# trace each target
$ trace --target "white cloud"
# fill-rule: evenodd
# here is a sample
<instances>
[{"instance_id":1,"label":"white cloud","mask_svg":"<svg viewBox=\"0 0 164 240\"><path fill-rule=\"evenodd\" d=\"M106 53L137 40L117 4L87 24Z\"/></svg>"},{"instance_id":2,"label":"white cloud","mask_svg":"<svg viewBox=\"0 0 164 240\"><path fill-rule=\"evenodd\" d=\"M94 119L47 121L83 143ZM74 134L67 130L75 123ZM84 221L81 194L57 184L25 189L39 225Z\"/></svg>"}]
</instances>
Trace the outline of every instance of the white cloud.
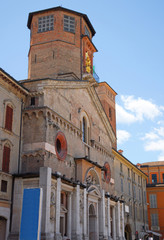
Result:
<instances>
[{"instance_id":1,"label":"white cloud","mask_svg":"<svg viewBox=\"0 0 164 240\"><path fill-rule=\"evenodd\" d=\"M157 117L161 115L162 115L162 111L164 108L163 106L160 106L160 107L153 103L151 102L153 101L143 99L141 98L136 98L135 100L134 96L126 96L122 95L121 98L123 105L123 107L117 104L116 106L117 122L120 123L128 123L126 124L133 123L139 121L143 121L144 119L153 120Z\"/></svg>"},{"instance_id":2,"label":"white cloud","mask_svg":"<svg viewBox=\"0 0 164 240\"><path fill-rule=\"evenodd\" d=\"M150 141L145 144L145 150L148 151L164 151L164 139L160 139L156 141Z\"/></svg>"},{"instance_id":3,"label":"white cloud","mask_svg":"<svg viewBox=\"0 0 164 240\"><path fill-rule=\"evenodd\" d=\"M142 140L152 140L159 139L159 137L156 133L152 132L148 133L146 133L144 137L143 136Z\"/></svg>"},{"instance_id":4,"label":"white cloud","mask_svg":"<svg viewBox=\"0 0 164 240\"><path fill-rule=\"evenodd\" d=\"M118 144L122 144L128 141L131 136L130 133L124 130L117 130L117 142Z\"/></svg>"},{"instance_id":5,"label":"white cloud","mask_svg":"<svg viewBox=\"0 0 164 240\"><path fill-rule=\"evenodd\" d=\"M160 135L158 136L164 137L164 127L159 127L161 128L155 128L155 131Z\"/></svg>"},{"instance_id":6,"label":"white cloud","mask_svg":"<svg viewBox=\"0 0 164 240\"><path fill-rule=\"evenodd\" d=\"M160 110L164 111L164 106L160 106Z\"/></svg>"},{"instance_id":7,"label":"white cloud","mask_svg":"<svg viewBox=\"0 0 164 240\"><path fill-rule=\"evenodd\" d=\"M116 105L116 115L117 123L127 123L125 124L130 123L136 122L136 119L134 115L130 113L127 112L124 108L117 104Z\"/></svg>"},{"instance_id":8,"label":"white cloud","mask_svg":"<svg viewBox=\"0 0 164 240\"><path fill-rule=\"evenodd\" d=\"M158 161L164 161L164 127L160 127L158 128L154 128L153 131L150 132L145 134L145 136L141 139L145 141L144 146L145 151L159 151L160 153L158 157Z\"/></svg>"},{"instance_id":9,"label":"white cloud","mask_svg":"<svg viewBox=\"0 0 164 240\"><path fill-rule=\"evenodd\" d=\"M164 151L160 156L159 154L158 161L164 161Z\"/></svg>"}]
</instances>

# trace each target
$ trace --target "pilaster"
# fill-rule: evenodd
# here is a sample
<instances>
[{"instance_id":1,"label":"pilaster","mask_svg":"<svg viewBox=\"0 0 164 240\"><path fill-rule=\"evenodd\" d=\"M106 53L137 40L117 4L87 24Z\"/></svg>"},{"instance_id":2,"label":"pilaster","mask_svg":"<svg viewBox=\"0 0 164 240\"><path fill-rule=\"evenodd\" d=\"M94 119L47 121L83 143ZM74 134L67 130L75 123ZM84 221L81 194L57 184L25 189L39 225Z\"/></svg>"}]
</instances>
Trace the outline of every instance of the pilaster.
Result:
<instances>
[{"instance_id":1,"label":"pilaster","mask_svg":"<svg viewBox=\"0 0 164 240\"><path fill-rule=\"evenodd\" d=\"M71 239L71 235L72 231L71 232L72 228L72 193L68 193L67 199L68 201L68 207L67 222L67 234L69 239Z\"/></svg>"},{"instance_id":2,"label":"pilaster","mask_svg":"<svg viewBox=\"0 0 164 240\"><path fill-rule=\"evenodd\" d=\"M116 208L115 205L112 209L112 213L113 219L112 224L113 236L113 240L116 240Z\"/></svg>"},{"instance_id":3,"label":"pilaster","mask_svg":"<svg viewBox=\"0 0 164 240\"><path fill-rule=\"evenodd\" d=\"M83 216L84 220L83 225L84 229L83 227L83 237L84 235L83 239L87 239L87 194L86 189L85 187L84 191L83 195L84 193L84 209Z\"/></svg>"},{"instance_id":4,"label":"pilaster","mask_svg":"<svg viewBox=\"0 0 164 240\"><path fill-rule=\"evenodd\" d=\"M50 205L51 187L51 168L45 167L41 167L40 169L39 186L39 187L43 189L43 197L42 212L41 229L41 239L45 239L45 240L49 239L53 239L53 234L50 233Z\"/></svg>"},{"instance_id":5,"label":"pilaster","mask_svg":"<svg viewBox=\"0 0 164 240\"><path fill-rule=\"evenodd\" d=\"M121 224L120 220L121 216L120 211L120 201L118 201L117 204L117 238L118 240L121 239Z\"/></svg>"},{"instance_id":6,"label":"pilaster","mask_svg":"<svg viewBox=\"0 0 164 240\"><path fill-rule=\"evenodd\" d=\"M102 191L102 196L100 204L101 211L100 209L100 226L99 239L104 239L105 233L105 194L103 188Z\"/></svg>"},{"instance_id":7,"label":"pilaster","mask_svg":"<svg viewBox=\"0 0 164 240\"><path fill-rule=\"evenodd\" d=\"M107 201L107 225L108 223L107 232L108 240L112 239L111 238L111 230L110 217L110 199L108 196Z\"/></svg>"},{"instance_id":8,"label":"pilaster","mask_svg":"<svg viewBox=\"0 0 164 240\"><path fill-rule=\"evenodd\" d=\"M124 227L125 229L124 222L124 203L122 201L122 215L121 213L122 217L122 239L124 240L125 239L124 230L125 232Z\"/></svg>"},{"instance_id":9,"label":"pilaster","mask_svg":"<svg viewBox=\"0 0 164 240\"><path fill-rule=\"evenodd\" d=\"M61 200L61 179L59 176L57 179L56 195L56 214L55 229L55 240L59 240L62 239L60 231L60 216Z\"/></svg>"}]
</instances>

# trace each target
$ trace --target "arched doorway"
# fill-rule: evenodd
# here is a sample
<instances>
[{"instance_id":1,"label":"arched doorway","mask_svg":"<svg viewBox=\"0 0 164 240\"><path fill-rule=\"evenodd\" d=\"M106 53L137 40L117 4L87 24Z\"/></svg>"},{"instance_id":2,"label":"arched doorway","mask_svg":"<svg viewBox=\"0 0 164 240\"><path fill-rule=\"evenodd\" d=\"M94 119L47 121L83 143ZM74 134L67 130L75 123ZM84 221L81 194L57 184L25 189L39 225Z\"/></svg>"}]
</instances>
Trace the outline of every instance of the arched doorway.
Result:
<instances>
[{"instance_id":1,"label":"arched doorway","mask_svg":"<svg viewBox=\"0 0 164 240\"><path fill-rule=\"evenodd\" d=\"M129 224L128 223L125 227L125 239L127 240L131 240L132 239L131 228Z\"/></svg>"},{"instance_id":2,"label":"arched doorway","mask_svg":"<svg viewBox=\"0 0 164 240\"><path fill-rule=\"evenodd\" d=\"M96 225L96 216L95 209L92 203L89 207L89 240L95 240L97 239L97 235L96 228L97 230Z\"/></svg>"},{"instance_id":3,"label":"arched doorway","mask_svg":"<svg viewBox=\"0 0 164 240\"><path fill-rule=\"evenodd\" d=\"M7 220L3 217L0 216L0 238L1 240L5 240L6 238L6 230Z\"/></svg>"}]
</instances>

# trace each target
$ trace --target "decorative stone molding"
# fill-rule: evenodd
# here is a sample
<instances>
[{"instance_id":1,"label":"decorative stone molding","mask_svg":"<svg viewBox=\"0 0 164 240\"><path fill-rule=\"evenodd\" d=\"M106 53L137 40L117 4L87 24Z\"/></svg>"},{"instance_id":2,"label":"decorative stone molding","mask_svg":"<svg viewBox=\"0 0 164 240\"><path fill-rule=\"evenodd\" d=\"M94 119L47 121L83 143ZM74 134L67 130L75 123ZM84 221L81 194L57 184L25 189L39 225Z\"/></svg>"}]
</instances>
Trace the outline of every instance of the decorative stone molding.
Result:
<instances>
[{"instance_id":1,"label":"decorative stone molding","mask_svg":"<svg viewBox=\"0 0 164 240\"><path fill-rule=\"evenodd\" d=\"M91 142L91 146L94 148L102 154L109 157L113 159L113 156L111 152L109 151L99 143L92 139L90 140Z\"/></svg>"},{"instance_id":2,"label":"decorative stone molding","mask_svg":"<svg viewBox=\"0 0 164 240\"><path fill-rule=\"evenodd\" d=\"M41 116L46 118L47 120L47 125L50 127L58 129L56 130L63 129L64 129L68 131L73 133L75 135L80 138L82 138L82 131L78 128L73 125L73 124L68 121L51 109L47 107L36 107L35 109L33 108L28 108L24 109L23 113L23 117L28 117L30 120L33 116L34 117L37 119Z\"/></svg>"}]
</instances>

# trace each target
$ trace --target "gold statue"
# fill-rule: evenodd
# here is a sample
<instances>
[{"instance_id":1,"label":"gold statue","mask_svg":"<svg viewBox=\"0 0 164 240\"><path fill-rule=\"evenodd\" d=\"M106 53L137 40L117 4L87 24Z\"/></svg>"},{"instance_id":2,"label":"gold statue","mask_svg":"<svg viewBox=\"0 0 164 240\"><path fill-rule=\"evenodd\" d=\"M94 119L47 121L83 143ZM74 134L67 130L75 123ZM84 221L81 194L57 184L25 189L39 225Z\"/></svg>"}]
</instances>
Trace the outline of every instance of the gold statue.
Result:
<instances>
[{"instance_id":1,"label":"gold statue","mask_svg":"<svg viewBox=\"0 0 164 240\"><path fill-rule=\"evenodd\" d=\"M88 53L87 51L85 55L86 65L86 72L89 73L91 72L91 61L89 57Z\"/></svg>"}]
</instances>

